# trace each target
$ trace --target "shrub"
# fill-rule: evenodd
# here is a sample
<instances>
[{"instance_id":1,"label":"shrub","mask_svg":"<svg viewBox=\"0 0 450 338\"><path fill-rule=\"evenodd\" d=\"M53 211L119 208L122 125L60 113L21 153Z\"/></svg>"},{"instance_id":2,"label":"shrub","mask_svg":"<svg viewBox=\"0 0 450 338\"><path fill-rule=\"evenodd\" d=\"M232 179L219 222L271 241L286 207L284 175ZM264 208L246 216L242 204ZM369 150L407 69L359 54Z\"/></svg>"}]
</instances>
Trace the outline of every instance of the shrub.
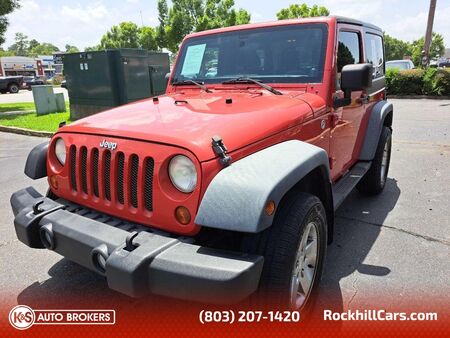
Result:
<instances>
[{"instance_id":1,"label":"shrub","mask_svg":"<svg viewBox=\"0 0 450 338\"><path fill-rule=\"evenodd\" d=\"M430 68L426 70L418 69L400 71L397 69L389 69L386 73L386 82L388 94L395 95L432 95L445 96L450 95L450 71L443 69Z\"/></svg>"}]
</instances>

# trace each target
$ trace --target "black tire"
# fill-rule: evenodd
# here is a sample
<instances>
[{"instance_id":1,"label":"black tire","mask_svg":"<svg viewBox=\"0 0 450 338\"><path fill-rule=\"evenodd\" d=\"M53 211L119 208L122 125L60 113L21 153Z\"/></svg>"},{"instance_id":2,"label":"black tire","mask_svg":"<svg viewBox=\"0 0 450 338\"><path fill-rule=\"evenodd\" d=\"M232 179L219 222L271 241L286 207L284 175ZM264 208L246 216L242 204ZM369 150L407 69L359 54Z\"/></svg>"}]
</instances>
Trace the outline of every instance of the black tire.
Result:
<instances>
[{"instance_id":1,"label":"black tire","mask_svg":"<svg viewBox=\"0 0 450 338\"><path fill-rule=\"evenodd\" d=\"M299 310L303 313L307 313L313 306L318 286L321 278L327 243L327 224L325 210L320 200L316 197L305 193L298 192L290 194L283 199L276 213L272 226L259 234L248 235L243 238L242 245L242 250L249 253L264 255L264 264L258 291L254 298L258 304L267 307L287 308ZM291 289L293 278L294 265L296 264L301 239L305 231L312 222L317 229L317 258L310 289L304 303L298 308L293 307L291 301Z\"/></svg>"},{"instance_id":2,"label":"black tire","mask_svg":"<svg viewBox=\"0 0 450 338\"><path fill-rule=\"evenodd\" d=\"M18 93L20 89L18 84L14 83L11 83L8 87L8 91L13 94Z\"/></svg>"},{"instance_id":3,"label":"black tire","mask_svg":"<svg viewBox=\"0 0 450 338\"><path fill-rule=\"evenodd\" d=\"M392 136L391 129L387 127L383 127L375 155L374 159L369 170L360 181L357 186L358 191L363 194L368 196L380 194L383 190L385 186L390 163L392 143ZM383 161L385 150L387 158Z\"/></svg>"}]
</instances>

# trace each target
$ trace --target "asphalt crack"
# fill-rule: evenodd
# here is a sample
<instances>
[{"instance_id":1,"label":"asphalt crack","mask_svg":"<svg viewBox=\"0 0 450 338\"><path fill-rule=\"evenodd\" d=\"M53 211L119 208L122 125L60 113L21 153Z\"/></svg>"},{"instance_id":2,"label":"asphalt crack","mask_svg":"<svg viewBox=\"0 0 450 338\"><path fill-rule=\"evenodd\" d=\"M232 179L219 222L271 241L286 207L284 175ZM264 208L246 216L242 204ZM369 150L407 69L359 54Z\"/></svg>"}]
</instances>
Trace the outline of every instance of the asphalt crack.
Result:
<instances>
[{"instance_id":1,"label":"asphalt crack","mask_svg":"<svg viewBox=\"0 0 450 338\"><path fill-rule=\"evenodd\" d=\"M380 227L386 228L394 230L419 238L432 242L436 242L447 246L450 246L450 241L445 240L432 237L425 235L419 234L415 232L403 229L388 225L375 223L366 221L359 219L345 216L341 216L337 215L336 218L340 218L349 220L354 221L361 222L365 224Z\"/></svg>"},{"instance_id":2,"label":"asphalt crack","mask_svg":"<svg viewBox=\"0 0 450 338\"><path fill-rule=\"evenodd\" d=\"M358 292L358 287L357 289L356 284L358 280L358 275L356 274L355 273L355 277L352 283L352 287L354 290L354 292L351 298L350 299L347 304L347 309L349 309L351 304L356 296Z\"/></svg>"}]
</instances>

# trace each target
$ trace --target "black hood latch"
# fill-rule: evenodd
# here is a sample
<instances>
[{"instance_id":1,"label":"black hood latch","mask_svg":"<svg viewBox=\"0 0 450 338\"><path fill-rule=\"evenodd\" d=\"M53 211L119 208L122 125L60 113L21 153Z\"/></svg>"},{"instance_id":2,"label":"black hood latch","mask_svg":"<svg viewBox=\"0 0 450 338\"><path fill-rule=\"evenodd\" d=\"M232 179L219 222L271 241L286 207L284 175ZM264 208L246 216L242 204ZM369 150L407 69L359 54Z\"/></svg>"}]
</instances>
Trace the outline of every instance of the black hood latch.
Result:
<instances>
[{"instance_id":1,"label":"black hood latch","mask_svg":"<svg viewBox=\"0 0 450 338\"><path fill-rule=\"evenodd\" d=\"M216 136L212 137L212 146L214 153L221 159L219 159L221 164L226 167L230 165L232 160L231 156L227 155L227 148L224 144L222 138L219 136Z\"/></svg>"}]
</instances>

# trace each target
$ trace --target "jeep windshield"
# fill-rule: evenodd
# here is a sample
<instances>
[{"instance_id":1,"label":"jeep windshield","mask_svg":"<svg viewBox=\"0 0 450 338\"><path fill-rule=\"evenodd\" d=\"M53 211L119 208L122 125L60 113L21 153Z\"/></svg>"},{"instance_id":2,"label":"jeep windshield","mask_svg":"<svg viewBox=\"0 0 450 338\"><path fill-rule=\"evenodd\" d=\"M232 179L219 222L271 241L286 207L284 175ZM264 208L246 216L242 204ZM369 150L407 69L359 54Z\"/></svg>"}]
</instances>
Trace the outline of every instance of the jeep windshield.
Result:
<instances>
[{"instance_id":1,"label":"jeep windshield","mask_svg":"<svg viewBox=\"0 0 450 338\"><path fill-rule=\"evenodd\" d=\"M327 28L325 24L319 23L315 24L300 24L226 32L190 38L182 46L172 81L175 83L190 80L205 84L221 83L240 78L250 78L266 83L318 83L322 82L327 36Z\"/></svg>"}]
</instances>

